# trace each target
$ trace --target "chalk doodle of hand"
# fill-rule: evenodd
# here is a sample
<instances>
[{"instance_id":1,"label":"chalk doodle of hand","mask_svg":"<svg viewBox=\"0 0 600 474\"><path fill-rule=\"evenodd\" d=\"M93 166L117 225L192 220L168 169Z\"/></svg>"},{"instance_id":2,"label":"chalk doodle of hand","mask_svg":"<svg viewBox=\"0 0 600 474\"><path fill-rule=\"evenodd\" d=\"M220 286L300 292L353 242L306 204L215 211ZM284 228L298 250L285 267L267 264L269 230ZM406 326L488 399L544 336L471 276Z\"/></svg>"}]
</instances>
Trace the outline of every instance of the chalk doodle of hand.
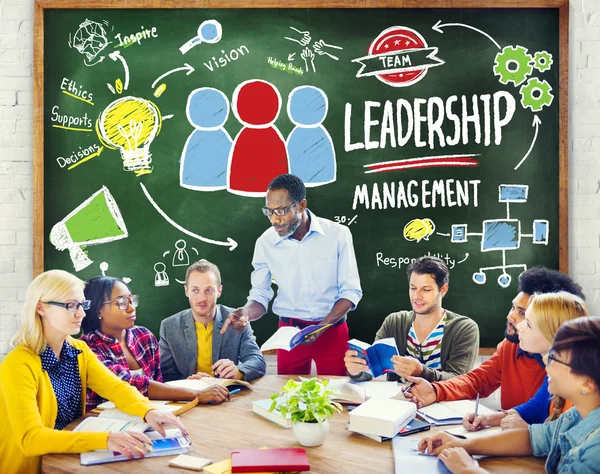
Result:
<instances>
[{"instance_id":1,"label":"chalk doodle of hand","mask_svg":"<svg viewBox=\"0 0 600 474\"><path fill-rule=\"evenodd\" d=\"M313 44L313 48L316 53L320 55L325 55L335 60L339 60L339 58L333 55L328 52L323 50L324 47L327 47L337 49L344 49L341 47L327 44L322 39L317 41Z\"/></svg>"},{"instance_id":2,"label":"chalk doodle of hand","mask_svg":"<svg viewBox=\"0 0 600 474\"><path fill-rule=\"evenodd\" d=\"M305 61L306 71L308 72L309 68L308 67L308 60L310 60L313 72L317 72L316 71L314 64L314 60L315 56L311 49L307 47L301 52L301 56L304 60Z\"/></svg>"},{"instance_id":3,"label":"chalk doodle of hand","mask_svg":"<svg viewBox=\"0 0 600 474\"><path fill-rule=\"evenodd\" d=\"M306 46L310 43L311 39L310 32L308 31L301 31L295 28L290 26L291 29L302 35L301 39L299 39L288 37L284 37L285 39L299 43L302 46Z\"/></svg>"}]
</instances>

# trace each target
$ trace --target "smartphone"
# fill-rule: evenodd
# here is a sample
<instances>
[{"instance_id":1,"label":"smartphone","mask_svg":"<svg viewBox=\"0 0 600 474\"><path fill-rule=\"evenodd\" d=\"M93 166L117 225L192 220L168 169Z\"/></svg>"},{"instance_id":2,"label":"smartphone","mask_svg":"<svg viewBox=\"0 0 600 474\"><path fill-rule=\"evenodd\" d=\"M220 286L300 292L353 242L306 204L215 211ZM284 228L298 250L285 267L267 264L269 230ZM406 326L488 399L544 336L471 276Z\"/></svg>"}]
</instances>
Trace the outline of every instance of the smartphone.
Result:
<instances>
[{"instance_id":1,"label":"smartphone","mask_svg":"<svg viewBox=\"0 0 600 474\"><path fill-rule=\"evenodd\" d=\"M405 436L420 432L429 430L431 426L430 423L416 419L412 421L403 428L402 428L398 434L400 436Z\"/></svg>"}]
</instances>

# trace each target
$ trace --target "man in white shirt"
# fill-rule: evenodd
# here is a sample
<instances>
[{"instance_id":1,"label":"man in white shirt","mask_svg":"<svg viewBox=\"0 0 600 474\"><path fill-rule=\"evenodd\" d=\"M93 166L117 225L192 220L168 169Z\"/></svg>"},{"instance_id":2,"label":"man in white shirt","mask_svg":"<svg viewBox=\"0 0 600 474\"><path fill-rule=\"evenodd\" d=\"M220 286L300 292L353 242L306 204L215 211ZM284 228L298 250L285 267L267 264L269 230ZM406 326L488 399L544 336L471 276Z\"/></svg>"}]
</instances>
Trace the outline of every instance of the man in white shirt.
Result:
<instances>
[{"instance_id":1,"label":"man in white shirt","mask_svg":"<svg viewBox=\"0 0 600 474\"><path fill-rule=\"evenodd\" d=\"M315 324L328 323L333 325L310 337L301 345L289 351L278 350L278 374L308 374L314 359L318 375L345 375L344 355L349 337L346 314L355 308L362 296L359 275L350 231L347 227L319 217L307 209L306 190L301 178L287 174L276 177L269 185L266 195L266 205L262 210L269 219L272 226L260 236L256 243L252 262L254 270L251 276L252 287L247 304L231 313L221 330L223 334L229 325L238 331L267 312L268 304L273 297L272 278L279 288L271 310L280 318L279 327L290 326L302 328Z\"/></svg>"}]
</instances>

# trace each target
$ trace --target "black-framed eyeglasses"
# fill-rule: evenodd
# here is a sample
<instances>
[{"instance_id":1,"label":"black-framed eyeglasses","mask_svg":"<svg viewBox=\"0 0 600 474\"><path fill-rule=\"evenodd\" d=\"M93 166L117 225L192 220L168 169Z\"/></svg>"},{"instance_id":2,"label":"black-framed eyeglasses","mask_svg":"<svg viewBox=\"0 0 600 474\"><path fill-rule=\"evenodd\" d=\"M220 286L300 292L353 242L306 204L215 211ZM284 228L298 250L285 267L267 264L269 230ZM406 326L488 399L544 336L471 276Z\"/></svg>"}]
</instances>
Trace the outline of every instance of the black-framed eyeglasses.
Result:
<instances>
[{"instance_id":1,"label":"black-framed eyeglasses","mask_svg":"<svg viewBox=\"0 0 600 474\"><path fill-rule=\"evenodd\" d=\"M84 311L89 309L91 304L91 300L85 300L81 302L74 301L66 303L53 301L43 302L41 303L45 304L57 306L65 308L69 312L73 313L77 313L79 307L83 307Z\"/></svg>"},{"instance_id":2,"label":"black-framed eyeglasses","mask_svg":"<svg viewBox=\"0 0 600 474\"><path fill-rule=\"evenodd\" d=\"M265 216L270 217L274 214L280 217L284 216L289 210L292 207L299 202L301 201L299 200L298 200L287 206L282 208L271 209L267 207L266 206L262 208L262 211Z\"/></svg>"},{"instance_id":3,"label":"black-framed eyeglasses","mask_svg":"<svg viewBox=\"0 0 600 474\"><path fill-rule=\"evenodd\" d=\"M139 295L131 295L129 296L120 296L112 300L102 302L103 306L105 304L116 303L118 308L123 311L127 310L130 304L133 308L137 308L139 304Z\"/></svg>"},{"instance_id":4,"label":"black-framed eyeglasses","mask_svg":"<svg viewBox=\"0 0 600 474\"><path fill-rule=\"evenodd\" d=\"M557 359L553 351L550 351L547 357L548 361L548 365L550 365L551 362L556 362L560 364L564 365L570 368L572 368L574 367L570 364L566 362Z\"/></svg>"}]
</instances>

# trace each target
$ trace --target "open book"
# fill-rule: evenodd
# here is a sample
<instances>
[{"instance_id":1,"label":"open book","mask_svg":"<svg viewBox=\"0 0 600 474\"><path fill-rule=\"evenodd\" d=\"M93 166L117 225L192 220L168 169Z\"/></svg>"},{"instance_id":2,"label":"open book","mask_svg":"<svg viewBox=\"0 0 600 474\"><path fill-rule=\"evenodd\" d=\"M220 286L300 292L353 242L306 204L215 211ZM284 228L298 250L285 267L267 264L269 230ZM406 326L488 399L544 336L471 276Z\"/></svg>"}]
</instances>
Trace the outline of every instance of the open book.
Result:
<instances>
[{"instance_id":1,"label":"open book","mask_svg":"<svg viewBox=\"0 0 600 474\"><path fill-rule=\"evenodd\" d=\"M448 401L438 402L418 410L419 415L432 424L437 425L442 425L461 424L463 418L466 414L475 412L476 402L471 400L461 400L457 401ZM478 414L489 415L497 413L479 403L479 407Z\"/></svg>"},{"instance_id":2,"label":"open book","mask_svg":"<svg viewBox=\"0 0 600 474\"><path fill-rule=\"evenodd\" d=\"M204 377L200 379L184 379L166 382L168 384L173 386L195 390L203 390L215 385L219 385L227 388L230 392L237 388L247 388L252 390L251 384L246 381L234 379L225 379L209 377Z\"/></svg>"},{"instance_id":3,"label":"open book","mask_svg":"<svg viewBox=\"0 0 600 474\"><path fill-rule=\"evenodd\" d=\"M164 456L183 453L187 452L191 443L183 434L180 429L170 429L166 431L166 437L163 439L159 433L154 431L146 434L152 442L152 450L148 453L144 453L146 458L151 457ZM120 461L131 460L126 456L119 453L107 450L97 450L84 453L81 453L80 461L82 465L92 465Z\"/></svg>"},{"instance_id":4,"label":"open book","mask_svg":"<svg viewBox=\"0 0 600 474\"><path fill-rule=\"evenodd\" d=\"M348 378L334 379L329 381L328 388L337 389L338 393L332 400L340 403L355 404L360 404L371 398L392 398L402 391L402 386L395 382L379 381L355 382Z\"/></svg>"},{"instance_id":5,"label":"open book","mask_svg":"<svg viewBox=\"0 0 600 474\"><path fill-rule=\"evenodd\" d=\"M251 411L256 414L276 424L285 428L291 428L292 426L291 416L289 413L285 418L277 408L270 412L270 408L274 402L269 397L268 399L256 400L252 402L252 406Z\"/></svg>"},{"instance_id":6,"label":"open book","mask_svg":"<svg viewBox=\"0 0 600 474\"><path fill-rule=\"evenodd\" d=\"M495 426L489 427L476 431L470 431L461 426L448 429L444 430L450 434L462 439L471 439L481 437L485 437L489 435L498 433L502 432L502 428L499 426Z\"/></svg>"},{"instance_id":7,"label":"open book","mask_svg":"<svg viewBox=\"0 0 600 474\"><path fill-rule=\"evenodd\" d=\"M291 326L285 326L280 328L262 345L260 349L262 352L276 349L281 349L289 351L301 343L307 338L314 334L329 328L332 324L317 324L315 325L311 325L301 329Z\"/></svg>"},{"instance_id":8,"label":"open book","mask_svg":"<svg viewBox=\"0 0 600 474\"><path fill-rule=\"evenodd\" d=\"M377 341L370 345L356 339L349 340L347 344L350 350L354 350L358 352L358 357L363 359L367 362L369 370L373 377L377 377L385 373L394 372L393 364L391 358L395 355L399 355L396 343L394 338L385 338Z\"/></svg>"}]
</instances>

